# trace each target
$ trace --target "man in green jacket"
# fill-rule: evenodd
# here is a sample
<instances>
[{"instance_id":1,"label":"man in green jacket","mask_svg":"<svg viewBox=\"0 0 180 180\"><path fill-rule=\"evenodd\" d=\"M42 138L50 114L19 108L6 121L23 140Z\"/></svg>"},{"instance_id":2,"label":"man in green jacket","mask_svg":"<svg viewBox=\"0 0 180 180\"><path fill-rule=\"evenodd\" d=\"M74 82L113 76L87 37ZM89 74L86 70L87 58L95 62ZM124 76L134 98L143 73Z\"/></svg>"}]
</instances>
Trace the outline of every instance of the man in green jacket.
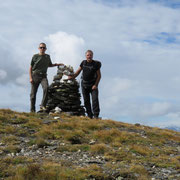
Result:
<instances>
[{"instance_id":1,"label":"man in green jacket","mask_svg":"<svg viewBox=\"0 0 180 180\"><path fill-rule=\"evenodd\" d=\"M30 111L32 112L36 112L35 104L36 102L36 96L39 85L40 84L42 85L43 91L43 96L42 101L40 107L41 110L45 110L48 98L48 86L47 71L48 67L52 67L62 65L64 64L56 64L58 63L52 64L52 62L50 56L51 55L45 54L46 49L46 44L44 43L40 43L39 46L39 53L34 55L32 58L30 67L29 72L31 87L31 95L30 93L31 106Z\"/></svg>"}]
</instances>

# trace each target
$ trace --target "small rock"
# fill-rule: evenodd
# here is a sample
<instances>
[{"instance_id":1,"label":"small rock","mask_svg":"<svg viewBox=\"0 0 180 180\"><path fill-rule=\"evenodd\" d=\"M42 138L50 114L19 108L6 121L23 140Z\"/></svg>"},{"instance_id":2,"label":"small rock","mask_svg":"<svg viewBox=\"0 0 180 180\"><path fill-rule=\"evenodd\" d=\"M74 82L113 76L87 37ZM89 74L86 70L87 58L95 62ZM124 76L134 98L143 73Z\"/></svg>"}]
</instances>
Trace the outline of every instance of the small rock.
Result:
<instances>
[{"instance_id":1,"label":"small rock","mask_svg":"<svg viewBox=\"0 0 180 180\"><path fill-rule=\"evenodd\" d=\"M29 156L29 153L24 153L24 156Z\"/></svg>"},{"instance_id":2,"label":"small rock","mask_svg":"<svg viewBox=\"0 0 180 180\"><path fill-rule=\"evenodd\" d=\"M58 114L62 112L62 109L58 107L55 108L55 113Z\"/></svg>"},{"instance_id":3,"label":"small rock","mask_svg":"<svg viewBox=\"0 0 180 180\"><path fill-rule=\"evenodd\" d=\"M24 148L22 148L20 152L23 153L25 152Z\"/></svg>"},{"instance_id":4,"label":"small rock","mask_svg":"<svg viewBox=\"0 0 180 180\"><path fill-rule=\"evenodd\" d=\"M87 158L87 155L85 154L82 155L84 156L82 157Z\"/></svg>"},{"instance_id":5,"label":"small rock","mask_svg":"<svg viewBox=\"0 0 180 180\"><path fill-rule=\"evenodd\" d=\"M44 119L43 124L47 124L59 122L56 120L45 120Z\"/></svg>"},{"instance_id":6,"label":"small rock","mask_svg":"<svg viewBox=\"0 0 180 180\"><path fill-rule=\"evenodd\" d=\"M56 150L58 148L55 146L51 146L53 147L48 147L48 150Z\"/></svg>"},{"instance_id":7,"label":"small rock","mask_svg":"<svg viewBox=\"0 0 180 180\"><path fill-rule=\"evenodd\" d=\"M100 157L101 156L96 156L96 159L99 159Z\"/></svg>"},{"instance_id":8,"label":"small rock","mask_svg":"<svg viewBox=\"0 0 180 180\"><path fill-rule=\"evenodd\" d=\"M119 176L119 177L116 178L116 180L123 180L124 178Z\"/></svg>"},{"instance_id":9,"label":"small rock","mask_svg":"<svg viewBox=\"0 0 180 180\"><path fill-rule=\"evenodd\" d=\"M35 151L39 154L42 154L39 150Z\"/></svg>"},{"instance_id":10,"label":"small rock","mask_svg":"<svg viewBox=\"0 0 180 180\"><path fill-rule=\"evenodd\" d=\"M88 143L91 145L95 144L96 141L94 140L92 140Z\"/></svg>"},{"instance_id":11,"label":"small rock","mask_svg":"<svg viewBox=\"0 0 180 180\"><path fill-rule=\"evenodd\" d=\"M0 146L3 146L5 144L1 142L0 141Z\"/></svg>"},{"instance_id":12,"label":"small rock","mask_svg":"<svg viewBox=\"0 0 180 180\"><path fill-rule=\"evenodd\" d=\"M180 152L180 146L177 147L178 152Z\"/></svg>"},{"instance_id":13,"label":"small rock","mask_svg":"<svg viewBox=\"0 0 180 180\"><path fill-rule=\"evenodd\" d=\"M162 172L166 174L171 174L171 170L166 169L162 169Z\"/></svg>"},{"instance_id":14,"label":"small rock","mask_svg":"<svg viewBox=\"0 0 180 180\"><path fill-rule=\"evenodd\" d=\"M147 138L147 137L142 135L143 138Z\"/></svg>"},{"instance_id":15,"label":"small rock","mask_svg":"<svg viewBox=\"0 0 180 180\"><path fill-rule=\"evenodd\" d=\"M55 119L59 119L61 118L57 116L55 117L53 118Z\"/></svg>"}]
</instances>

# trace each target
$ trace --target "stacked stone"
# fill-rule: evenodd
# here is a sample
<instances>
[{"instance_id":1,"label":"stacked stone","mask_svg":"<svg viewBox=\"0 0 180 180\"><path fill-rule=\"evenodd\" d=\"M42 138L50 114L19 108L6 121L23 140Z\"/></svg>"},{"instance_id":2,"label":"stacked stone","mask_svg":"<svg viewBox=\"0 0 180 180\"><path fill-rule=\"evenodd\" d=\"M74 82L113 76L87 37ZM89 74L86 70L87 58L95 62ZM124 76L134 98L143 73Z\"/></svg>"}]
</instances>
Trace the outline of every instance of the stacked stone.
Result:
<instances>
[{"instance_id":1,"label":"stacked stone","mask_svg":"<svg viewBox=\"0 0 180 180\"><path fill-rule=\"evenodd\" d=\"M74 71L72 67L70 66L58 66L57 75L54 76L53 83L50 85L49 90L49 94L47 106L47 110L50 112L53 112L56 107L58 107L64 112L71 112L72 115L85 115L85 111L83 106L81 106L81 102L80 100L81 96L79 90L79 84L76 79L71 80L67 80L67 76L75 74L74 73ZM66 79L63 78L65 77Z\"/></svg>"}]
</instances>

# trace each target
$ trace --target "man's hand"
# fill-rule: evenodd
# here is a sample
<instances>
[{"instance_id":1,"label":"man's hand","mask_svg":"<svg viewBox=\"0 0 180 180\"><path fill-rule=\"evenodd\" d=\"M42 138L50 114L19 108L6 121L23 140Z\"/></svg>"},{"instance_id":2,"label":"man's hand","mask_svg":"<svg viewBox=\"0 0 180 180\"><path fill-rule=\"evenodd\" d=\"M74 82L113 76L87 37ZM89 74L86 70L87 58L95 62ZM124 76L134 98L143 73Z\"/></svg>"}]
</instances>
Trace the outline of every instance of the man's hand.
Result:
<instances>
[{"instance_id":1,"label":"man's hand","mask_svg":"<svg viewBox=\"0 0 180 180\"><path fill-rule=\"evenodd\" d=\"M33 79L31 77L30 79L30 83L33 83Z\"/></svg>"},{"instance_id":2,"label":"man's hand","mask_svg":"<svg viewBox=\"0 0 180 180\"><path fill-rule=\"evenodd\" d=\"M73 78L73 76L68 76L68 80L74 79Z\"/></svg>"},{"instance_id":3,"label":"man's hand","mask_svg":"<svg viewBox=\"0 0 180 180\"><path fill-rule=\"evenodd\" d=\"M94 84L92 87L92 90L96 90L97 88L96 84L95 86Z\"/></svg>"}]
</instances>

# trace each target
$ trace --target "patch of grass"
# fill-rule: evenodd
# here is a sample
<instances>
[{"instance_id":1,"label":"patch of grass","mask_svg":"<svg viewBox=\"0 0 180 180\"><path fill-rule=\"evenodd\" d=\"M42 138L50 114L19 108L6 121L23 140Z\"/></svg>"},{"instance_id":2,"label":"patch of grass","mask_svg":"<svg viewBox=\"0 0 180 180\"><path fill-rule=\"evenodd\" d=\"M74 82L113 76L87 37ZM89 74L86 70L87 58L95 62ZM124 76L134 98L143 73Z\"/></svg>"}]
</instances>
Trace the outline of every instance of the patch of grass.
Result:
<instances>
[{"instance_id":1,"label":"patch of grass","mask_svg":"<svg viewBox=\"0 0 180 180\"><path fill-rule=\"evenodd\" d=\"M29 136L29 132L28 134L27 130L23 129L18 129L15 134L18 136L25 137Z\"/></svg>"},{"instance_id":2,"label":"patch of grass","mask_svg":"<svg viewBox=\"0 0 180 180\"><path fill-rule=\"evenodd\" d=\"M96 144L91 146L90 147L90 152L94 154L105 154L105 153L110 151L110 149L104 144Z\"/></svg>"},{"instance_id":3,"label":"patch of grass","mask_svg":"<svg viewBox=\"0 0 180 180\"><path fill-rule=\"evenodd\" d=\"M87 142L86 138L84 137L86 137L84 132L80 130L76 130L68 134L66 134L65 139L66 139L72 144L81 144Z\"/></svg>"},{"instance_id":4,"label":"patch of grass","mask_svg":"<svg viewBox=\"0 0 180 180\"><path fill-rule=\"evenodd\" d=\"M180 142L180 137L178 136L174 133L169 130L162 130L158 133L163 137L166 138L166 139L175 141Z\"/></svg>"},{"instance_id":5,"label":"patch of grass","mask_svg":"<svg viewBox=\"0 0 180 180\"><path fill-rule=\"evenodd\" d=\"M57 129L62 129L73 130L75 127L76 129L77 123L74 123L70 122L72 123L68 122L61 122L63 123L59 123L57 127Z\"/></svg>"},{"instance_id":6,"label":"patch of grass","mask_svg":"<svg viewBox=\"0 0 180 180\"><path fill-rule=\"evenodd\" d=\"M3 115L0 115L0 122L3 123L7 122L8 120L8 118Z\"/></svg>"},{"instance_id":7,"label":"patch of grass","mask_svg":"<svg viewBox=\"0 0 180 180\"><path fill-rule=\"evenodd\" d=\"M50 146L50 145L46 140L41 137L37 137L33 139L31 139L28 143L28 145L31 146L36 144L38 148L43 148L45 146Z\"/></svg>"},{"instance_id":8,"label":"patch of grass","mask_svg":"<svg viewBox=\"0 0 180 180\"><path fill-rule=\"evenodd\" d=\"M15 118L10 120L9 122L13 124L23 124L28 122L28 119L24 117L18 117L20 118Z\"/></svg>"},{"instance_id":9,"label":"patch of grass","mask_svg":"<svg viewBox=\"0 0 180 180\"><path fill-rule=\"evenodd\" d=\"M35 144L37 144L38 148L43 148L45 146L49 146L49 142L48 144L46 140L45 142L45 140L41 138L37 138L35 141Z\"/></svg>"},{"instance_id":10,"label":"patch of grass","mask_svg":"<svg viewBox=\"0 0 180 180\"><path fill-rule=\"evenodd\" d=\"M19 153L21 150L22 149L18 146L12 145L10 145L4 148L3 149L4 152L7 153Z\"/></svg>"},{"instance_id":11,"label":"patch of grass","mask_svg":"<svg viewBox=\"0 0 180 180\"><path fill-rule=\"evenodd\" d=\"M4 129L4 133L11 134L17 133L16 132L17 130L18 129L12 126L6 126Z\"/></svg>"},{"instance_id":12,"label":"patch of grass","mask_svg":"<svg viewBox=\"0 0 180 180\"><path fill-rule=\"evenodd\" d=\"M140 175L138 176L141 176L142 178L142 176L147 178L148 177L148 173L146 169L145 169L143 165L138 164L135 164L131 165L129 170L138 174Z\"/></svg>"},{"instance_id":13,"label":"patch of grass","mask_svg":"<svg viewBox=\"0 0 180 180\"><path fill-rule=\"evenodd\" d=\"M37 144L36 143L36 139L34 138L35 139L30 139L27 144L30 146Z\"/></svg>"},{"instance_id":14,"label":"patch of grass","mask_svg":"<svg viewBox=\"0 0 180 180\"><path fill-rule=\"evenodd\" d=\"M114 161L125 161L127 163L131 162L131 161L133 158L132 154L128 151L125 149L121 149L116 151L114 149L114 151L112 150L105 153L105 157L107 160Z\"/></svg>"},{"instance_id":15,"label":"patch of grass","mask_svg":"<svg viewBox=\"0 0 180 180\"><path fill-rule=\"evenodd\" d=\"M148 147L137 145L132 145L130 151L131 149L131 152L142 155L143 156L151 156L152 152L153 151L148 148Z\"/></svg>"},{"instance_id":16,"label":"patch of grass","mask_svg":"<svg viewBox=\"0 0 180 180\"><path fill-rule=\"evenodd\" d=\"M71 168L69 167L62 166L58 164L54 163L49 163L47 162L40 166L39 164L29 164L31 165L17 167L16 172L16 174L10 179L15 180L30 180L34 179L39 180L55 180L59 179L66 180L64 179L70 180L72 179L81 180L89 178L93 179L93 178L98 180L103 179L107 179L105 174L103 174L103 172L101 168L95 165L92 165L86 168L77 168L72 166Z\"/></svg>"},{"instance_id":17,"label":"patch of grass","mask_svg":"<svg viewBox=\"0 0 180 180\"><path fill-rule=\"evenodd\" d=\"M132 142L134 137L132 136L134 135L132 135L127 132L120 132L118 136L114 137L114 142L118 142L119 143L124 144Z\"/></svg>"},{"instance_id":18,"label":"patch of grass","mask_svg":"<svg viewBox=\"0 0 180 180\"><path fill-rule=\"evenodd\" d=\"M10 164L17 165L17 164L32 163L33 162L32 159L22 156L17 156L19 157L6 157L0 160L0 163L4 163L8 165Z\"/></svg>"},{"instance_id":19,"label":"patch of grass","mask_svg":"<svg viewBox=\"0 0 180 180\"><path fill-rule=\"evenodd\" d=\"M39 137L46 139L56 139L54 133L54 129L52 127L54 126L43 126L37 134L36 132L36 136Z\"/></svg>"},{"instance_id":20,"label":"patch of grass","mask_svg":"<svg viewBox=\"0 0 180 180\"><path fill-rule=\"evenodd\" d=\"M164 168L172 167L177 169L180 168L179 161L178 159L174 157L170 157L166 155L163 155L163 154L155 158L154 156L151 160L151 162L155 163L155 165L159 167Z\"/></svg>"},{"instance_id":21,"label":"patch of grass","mask_svg":"<svg viewBox=\"0 0 180 180\"><path fill-rule=\"evenodd\" d=\"M22 166L20 167L16 170L16 174L14 178L11 179L17 180L15 179L20 179L24 180L26 179L28 180L37 179L41 180L39 179L43 177L42 176L41 173L42 175L41 169L39 164L30 164L26 166Z\"/></svg>"},{"instance_id":22,"label":"patch of grass","mask_svg":"<svg viewBox=\"0 0 180 180\"><path fill-rule=\"evenodd\" d=\"M19 143L18 142L18 138L14 135L9 135L11 136L6 136L2 137L2 140L1 141L5 144L10 144L8 145L12 144L11 145Z\"/></svg>"},{"instance_id":23,"label":"patch of grass","mask_svg":"<svg viewBox=\"0 0 180 180\"><path fill-rule=\"evenodd\" d=\"M85 126L85 128L87 128L89 130L93 131L98 130L102 130L103 128L103 124L99 122L96 121L96 120L92 120L88 122L87 122Z\"/></svg>"},{"instance_id":24,"label":"patch of grass","mask_svg":"<svg viewBox=\"0 0 180 180\"><path fill-rule=\"evenodd\" d=\"M37 117L36 116L36 115L32 117L29 117L27 122L21 125L23 127L25 127L35 129L39 129L41 127L42 123L42 119L41 119Z\"/></svg>"},{"instance_id":25,"label":"patch of grass","mask_svg":"<svg viewBox=\"0 0 180 180\"><path fill-rule=\"evenodd\" d=\"M117 129L113 129L115 128L108 130L104 130L96 131L93 136L94 136L94 139L96 139L101 142L105 143L109 143L113 142L115 137L117 137L121 136L122 133Z\"/></svg>"}]
</instances>

